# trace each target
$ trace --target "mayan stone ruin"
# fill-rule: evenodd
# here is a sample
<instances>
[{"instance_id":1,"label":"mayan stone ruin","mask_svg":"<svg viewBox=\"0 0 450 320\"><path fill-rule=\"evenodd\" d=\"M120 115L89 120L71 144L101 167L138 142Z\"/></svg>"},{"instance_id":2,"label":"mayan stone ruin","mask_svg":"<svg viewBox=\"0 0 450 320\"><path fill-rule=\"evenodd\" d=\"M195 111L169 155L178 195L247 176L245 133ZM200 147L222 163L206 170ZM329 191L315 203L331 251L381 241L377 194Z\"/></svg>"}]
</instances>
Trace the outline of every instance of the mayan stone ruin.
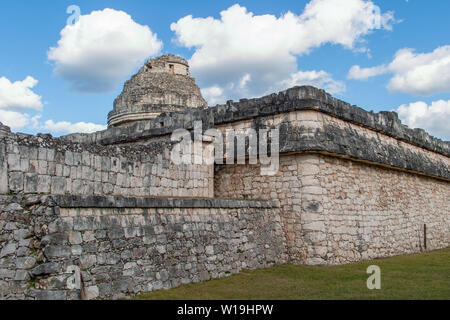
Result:
<instances>
[{"instance_id":1,"label":"mayan stone ruin","mask_svg":"<svg viewBox=\"0 0 450 320\"><path fill-rule=\"evenodd\" d=\"M73 134L57 138L47 134L30 135L13 132L7 127L0 124L0 299L114 299L130 297L137 293L176 287L185 284L226 277L242 270L268 267L278 264L337 265L371 259L444 248L450 246L450 142L438 140L420 129L411 129L402 124L394 112L373 113L336 99L324 91L310 86L296 87L260 98L240 100L209 108L190 74L187 61L174 55L166 55L149 61L127 82L108 116L109 129L91 134ZM279 169L273 174L262 174L263 164L248 161L255 150L246 145L244 162L214 162L215 153L203 152L216 144L210 129L216 129L226 135L227 130L278 130ZM200 144L200 152L194 151L192 157L198 160L191 163L174 164L172 156L176 143L172 134L182 128ZM271 152L274 138L266 140ZM196 133L197 123L202 123L200 134Z\"/></svg>"},{"instance_id":2,"label":"mayan stone ruin","mask_svg":"<svg viewBox=\"0 0 450 320\"><path fill-rule=\"evenodd\" d=\"M114 101L114 109L108 116L108 124L111 126L120 126L138 120L151 120L161 113L166 112L183 111L189 108L203 108L207 107L207 103L203 98L199 89L190 75L188 62L183 58L170 54L148 61L130 80L126 82L122 94Z\"/></svg>"}]
</instances>

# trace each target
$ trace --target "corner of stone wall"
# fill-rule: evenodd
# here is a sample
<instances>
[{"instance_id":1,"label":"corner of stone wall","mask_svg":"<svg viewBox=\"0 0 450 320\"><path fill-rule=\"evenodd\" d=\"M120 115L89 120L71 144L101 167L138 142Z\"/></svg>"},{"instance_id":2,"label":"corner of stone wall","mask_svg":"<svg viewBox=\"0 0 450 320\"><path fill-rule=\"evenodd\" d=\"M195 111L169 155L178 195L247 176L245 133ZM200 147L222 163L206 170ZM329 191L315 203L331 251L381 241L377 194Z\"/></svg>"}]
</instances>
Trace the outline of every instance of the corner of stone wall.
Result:
<instances>
[{"instance_id":1,"label":"corner of stone wall","mask_svg":"<svg viewBox=\"0 0 450 320\"><path fill-rule=\"evenodd\" d=\"M327 254L327 236L325 228L325 217L323 207L323 203L326 191L322 187L319 179L320 167L320 156L316 154L302 156L299 165L300 192L301 196L301 204L296 206L294 210L299 216L301 228L302 232L295 234L302 239L296 239L296 243L304 250L304 254L302 263L309 265L322 265L326 264Z\"/></svg>"}]
</instances>

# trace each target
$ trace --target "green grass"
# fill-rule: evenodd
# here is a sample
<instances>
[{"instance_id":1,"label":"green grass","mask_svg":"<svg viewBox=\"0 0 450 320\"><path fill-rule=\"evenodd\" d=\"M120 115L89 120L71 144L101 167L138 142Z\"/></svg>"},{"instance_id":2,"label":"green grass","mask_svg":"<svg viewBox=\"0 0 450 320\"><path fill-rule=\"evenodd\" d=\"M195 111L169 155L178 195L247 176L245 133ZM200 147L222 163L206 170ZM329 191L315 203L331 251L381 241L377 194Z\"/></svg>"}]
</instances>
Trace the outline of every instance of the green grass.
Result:
<instances>
[{"instance_id":1,"label":"green grass","mask_svg":"<svg viewBox=\"0 0 450 320\"><path fill-rule=\"evenodd\" d=\"M450 248L421 254L400 256L339 266L312 266L282 265L269 268L249 271L245 270L238 274L225 278L201 283L184 285L174 289L158 291L138 295L133 299L144 300L234 300L238 299L247 300L277 300L342 299L446 299L450 299ZM368 290L366 284L367 279L370 275L366 274L366 268L371 265L378 265L381 269L381 290Z\"/></svg>"}]
</instances>

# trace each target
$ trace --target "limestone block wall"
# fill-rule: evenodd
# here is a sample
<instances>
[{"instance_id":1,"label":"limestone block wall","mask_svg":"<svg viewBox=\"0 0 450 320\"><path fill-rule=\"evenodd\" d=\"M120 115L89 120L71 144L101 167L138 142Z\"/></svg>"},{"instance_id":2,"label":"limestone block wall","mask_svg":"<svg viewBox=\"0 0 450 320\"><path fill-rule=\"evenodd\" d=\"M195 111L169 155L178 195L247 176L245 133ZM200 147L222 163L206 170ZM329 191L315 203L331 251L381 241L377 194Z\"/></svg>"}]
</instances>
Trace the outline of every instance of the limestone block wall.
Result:
<instances>
[{"instance_id":1,"label":"limestone block wall","mask_svg":"<svg viewBox=\"0 0 450 320\"><path fill-rule=\"evenodd\" d=\"M315 188L314 201L317 201L317 207L310 205L303 209L302 215L309 228L303 227L305 232L315 234L317 240L311 253L314 261L318 263L339 264L380 257L420 252L425 249L430 250L445 248L450 246L450 182L436 179L326 156L318 156L314 164L318 172L310 178L311 188ZM424 235L424 225L426 225L426 235Z\"/></svg>"},{"instance_id":2,"label":"limestone block wall","mask_svg":"<svg viewBox=\"0 0 450 320\"><path fill-rule=\"evenodd\" d=\"M213 167L209 165L187 164L175 165L171 162L170 153L172 146L170 142L162 141L145 146L103 146L92 144L79 144L43 136L37 137L19 134L12 134L0 139L0 194L15 193L22 192L28 194L34 193L88 195L177 196L213 197Z\"/></svg>"},{"instance_id":3,"label":"limestone block wall","mask_svg":"<svg viewBox=\"0 0 450 320\"><path fill-rule=\"evenodd\" d=\"M314 158L308 155L302 156L289 155L280 157L280 168L276 175L272 176L262 176L260 173L260 165L217 165L215 169L215 196L227 198L242 198L268 200L275 200L279 201L281 214L282 226L286 238L287 250L289 256L290 262L297 263L308 263L308 246L310 245L303 236L302 215L302 204L305 204L311 197L309 186L302 184L302 178L307 179L311 174L309 163Z\"/></svg>"},{"instance_id":4,"label":"limestone block wall","mask_svg":"<svg viewBox=\"0 0 450 320\"><path fill-rule=\"evenodd\" d=\"M98 197L18 195L14 196L0 196L0 299L80 299L124 298L137 293L179 286L183 284L224 277L237 272L244 268L260 268L286 262L285 244L278 209L272 202L193 199ZM81 289L71 287L73 272L77 267L81 274Z\"/></svg>"},{"instance_id":5,"label":"limestone block wall","mask_svg":"<svg viewBox=\"0 0 450 320\"><path fill-rule=\"evenodd\" d=\"M286 235L287 249L291 262L311 264L339 264L408 253L424 251L424 223L427 230L427 250L449 247L450 243L450 187L447 181L387 168L319 154L295 154L280 157L280 171L274 176L259 176L259 166L239 165L230 165L217 166L215 172L215 194L219 197L241 197L253 199L279 200L282 214L283 229Z\"/></svg>"}]
</instances>

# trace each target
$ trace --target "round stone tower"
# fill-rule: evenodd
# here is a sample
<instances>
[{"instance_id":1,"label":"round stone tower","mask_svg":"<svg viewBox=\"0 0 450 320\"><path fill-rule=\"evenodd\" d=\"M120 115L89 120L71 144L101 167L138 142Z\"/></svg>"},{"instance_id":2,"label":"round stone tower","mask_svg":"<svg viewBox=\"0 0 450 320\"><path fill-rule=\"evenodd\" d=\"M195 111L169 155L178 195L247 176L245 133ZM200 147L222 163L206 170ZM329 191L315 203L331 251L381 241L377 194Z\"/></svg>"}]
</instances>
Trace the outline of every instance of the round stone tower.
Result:
<instances>
[{"instance_id":1,"label":"round stone tower","mask_svg":"<svg viewBox=\"0 0 450 320\"><path fill-rule=\"evenodd\" d=\"M10 134L11 132L10 128L9 127L4 125L0 122L0 137L2 137Z\"/></svg>"},{"instance_id":2,"label":"round stone tower","mask_svg":"<svg viewBox=\"0 0 450 320\"><path fill-rule=\"evenodd\" d=\"M150 120L164 112L182 111L191 108L206 108L207 104L193 78L190 77L189 66L186 60L178 56L169 54L154 59L148 60L135 76L126 82L122 93L118 96L114 102L114 109L108 115L108 126L122 126L137 121L146 120Z\"/></svg>"}]
</instances>

